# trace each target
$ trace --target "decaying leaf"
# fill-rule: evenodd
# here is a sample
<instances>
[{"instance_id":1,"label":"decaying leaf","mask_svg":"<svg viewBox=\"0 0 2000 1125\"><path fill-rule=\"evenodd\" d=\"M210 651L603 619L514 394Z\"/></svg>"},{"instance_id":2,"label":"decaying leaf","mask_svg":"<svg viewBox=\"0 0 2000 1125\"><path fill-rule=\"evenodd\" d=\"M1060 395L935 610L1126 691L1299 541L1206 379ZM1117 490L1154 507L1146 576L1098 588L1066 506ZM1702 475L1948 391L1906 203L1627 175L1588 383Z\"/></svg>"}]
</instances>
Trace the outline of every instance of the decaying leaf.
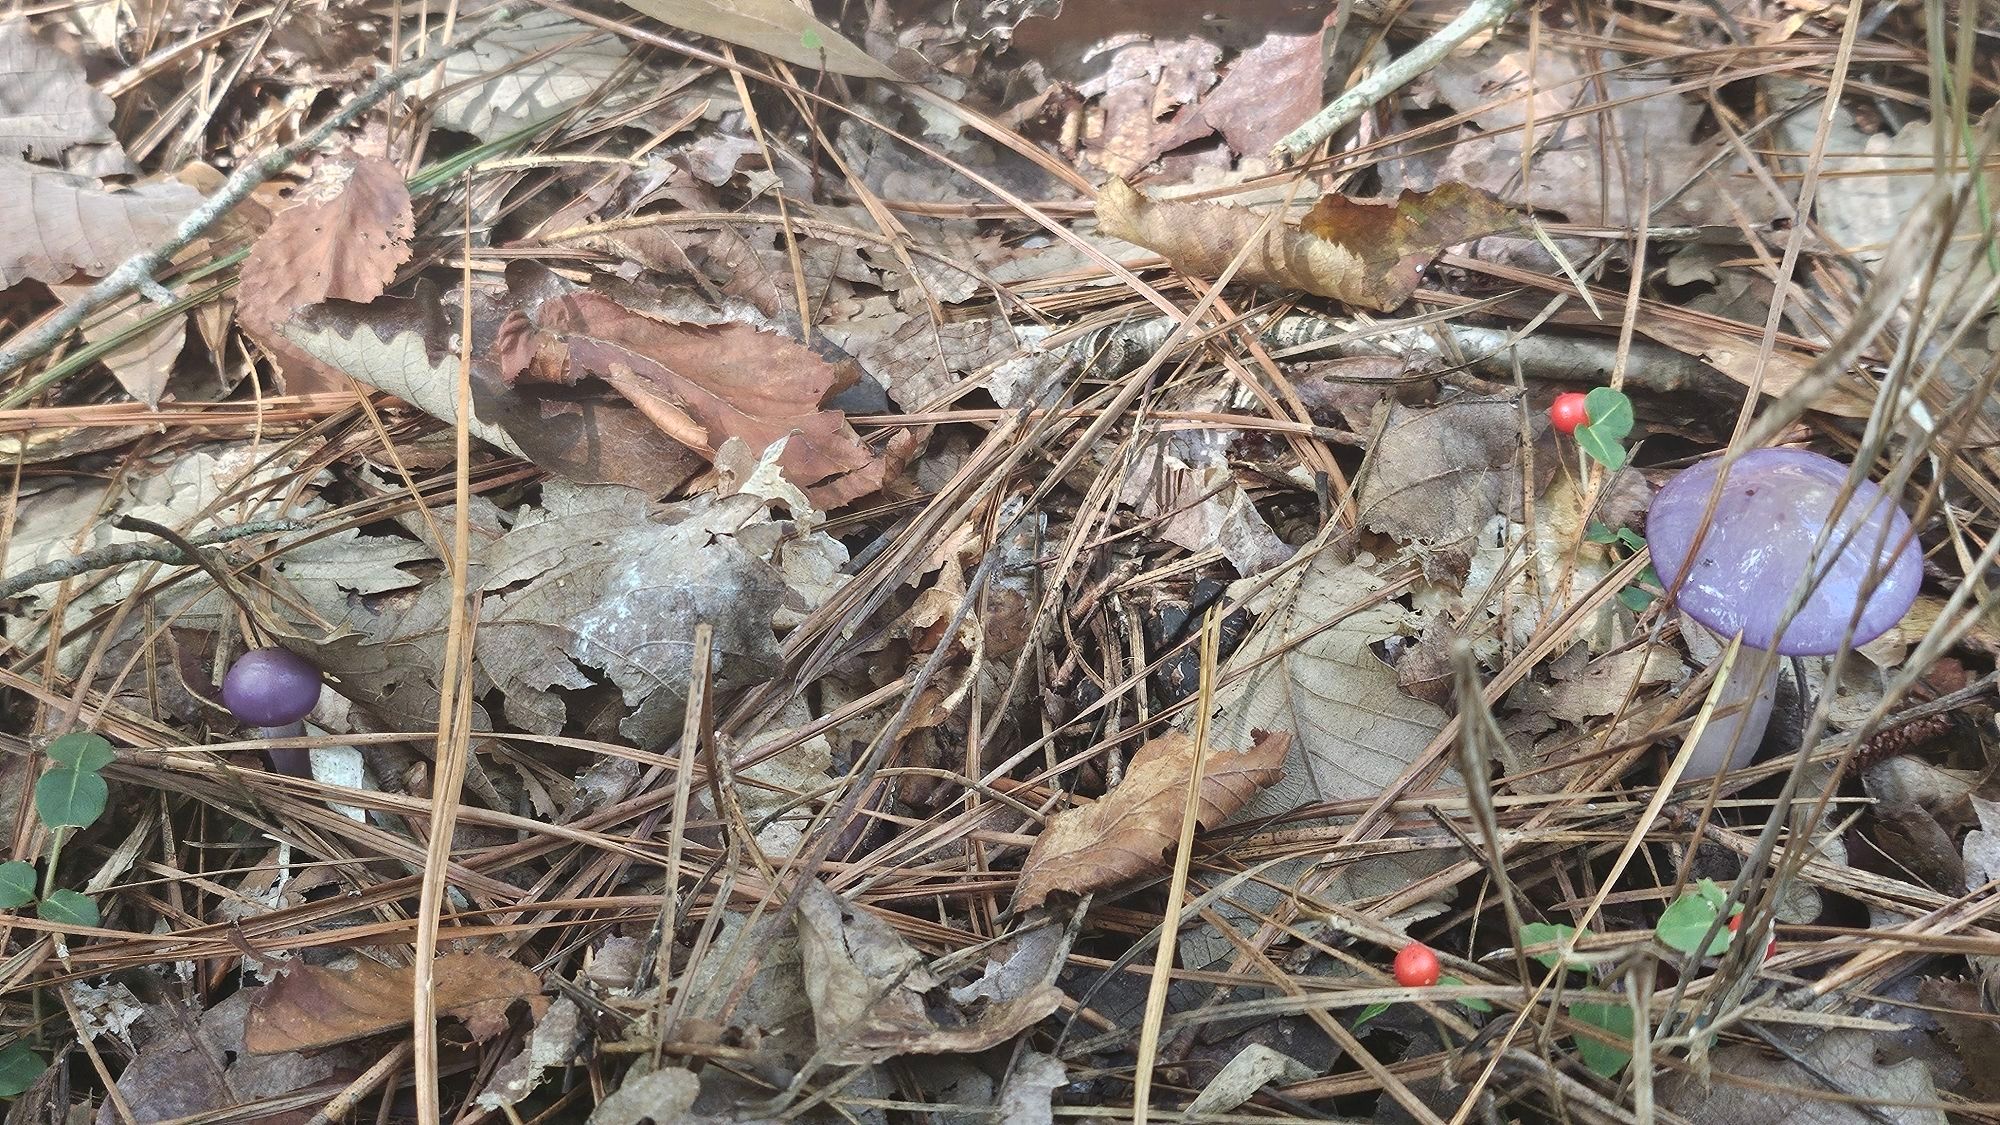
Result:
<instances>
[{"instance_id":1,"label":"decaying leaf","mask_svg":"<svg viewBox=\"0 0 2000 1125\"><path fill-rule=\"evenodd\" d=\"M1240 155L1261 157L1320 107L1324 72L1323 35L1317 31L1297 36L1275 31L1237 57L1215 88L1175 119L1171 142L1179 145L1213 130L1221 133L1231 149Z\"/></svg>"},{"instance_id":2,"label":"decaying leaf","mask_svg":"<svg viewBox=\"0 0 2000 1125\"><path fill-rule=\"evenodd\" d=\"M332 1091L359 1070L345 1050L256 1054L242 1052L246 1020L258 988L238 991L205 1012L181 1009L171 1004L149 1004L135 1027L100 1029L124 1037L134 1034L144 1045L118 1076L117 1088L134 1121L163 1121L212 1111L219 1107L250 1104L319 1087ZM117 1125L126 1119L108 1098L95 1116L96 1125ZM258 1125L291 1125L293 1118L276 1114L244 1118Z\"/></svg>"},{"instance_id":3,"label":"decaying leaf","mask_svg":"<svg viewBox=\"0 0 2000 1125\"><path fill-rule=\"evenodd\" d=\"M552 11L536 9L520 14L469 48L445 56L436 81L442 92L432 111L435 123L491 141L552 118L595 96L599 112L609 112L628 100L613 83L624 73L628 82L634 73L627 68L628 53L621 39ZM436 55L443 31L434 36L429 49ZM411 42L408 52L413 56L424 44Z\"/></svg>"},{"instance_id":4,"label":"decaying leaf","mask_svg":"<svg viewBox=\"0 0 2000 1125\"><path fill-rule=\"evenodd\" d=\"M1132 176L1165 152L1200 136L1206 131L1164 120L1174 109L1188 105L1216 83L1215 70L1222 54L1218 46L1202 37L1171 38L1146 36L1118 47L1102 75L1080 86L1080 94L1097 97L1097 106L1083 139L1086 154L1092 163L1117 177Z\"/></svg>"},{"instance_id":5,"label":"decaying leaf","mask_svg":"<svg viewBox=\"0 0 2000 1125\"><path fill-rule=\"evenodd\" d=\"M157 407L186 339L187 314L178 312L145 329L140 326L160 311L148 302L136 300L109 315L87 321L81 331L90 344L104 344L130 331L137 334L103 355L101 361L130 395L150 407ZM51 291L66 304L74 303L89 286L83 283L51 284Z\"/></svg>"},{"instance_id":6,"label":"decaying leaf","mask_svg":"<svg viewBox=\"0 0 2000 1125\"><path fill-rule=\"evenodd\" d=\"M111 99L89 85L83 69L71 58L45 45L32 32L26 19L16 18L0 24L0 153L48 160L77 145L116 143L110 125L114 107Z\"/></svg>"},{"instance_id":7,"label":"decaying leaf","mask_svg":"<svg viewBox=\"0 0 2000 1125\"><path fill-rule=\"evenodd\" d=\"M1033 985L1007 997L990 999L968 1012L934 1008L946 996L939 981L926 969L921 958L887 922L843 899L816 881L808 881L801 893L798 922L807 993L811 1001L821 1056L831 1063L849 1065L877 1062L906 1054L972 1053L1003 1043L1056 1010L1064 996L1051 982L1061 957Z\"/></svg>"},{"instance_id":8,"label":"decaying leaf","mask_svg":"<svg viewBox=\"0 0 2000 1125\"><path fill-rule=\"evenodd\" d=\"M1697 1125L1741 1125L1744 1121L1769 1125L1860 1125L1885 1119L1903 1125L1944 1125L1948 1118L1934 1106L1939 1098L1926 1064L1914 1058L1885 1066L1877 1060L1875 1036L1863 1031L1833 1029L1794 1047L1805 1067L1755 1046L1734 1043L1716 1050L1712 1057L1715 1080L1707 1089L1696 1076L1678 1076L1662 1084L1661 1103ZM1826 1075L1837 1075L1842 1093L1861 1097L1866 1104L1837 1101L1823 1096Z\"/></svg>"},{"instance_id":9,"label":"decaying leaf","mask_svg":"<svg viewBox=\"0 0 2000 1125\"><path fill-rule=\"evenodd\" d=\"M1361 484L1359 503L1363 526L1403 541L1450 549L1469 558L1472 540L1493 516L1519 510L1522 497L1522 405L1515 395L1461 395L1433 407L1413 408L1392 400Z\"/></svg>"},{"instance_id":10,"label":"decaying leaf","mask_svg":"<svg viewBox=\"0 0 2000 1125\"><path fill-rule=\"evenodd\" d=\"M410 254L408 241L415 229L411 200L401 173L386 160L370 156L343 168L329 164L325 179L317 179L302 193L307 198L274 216L270 228L257 240L242 267L238 314L253 331L264 335L284 323L298 309L330 299L367 303L380 295Z\"/></svg>"},{"instance_id":11,"label":"decaying leaf","mask_svg":"<svg viewBox=\"0 0 2000 1125\"><path fill-rule=\"evenodd\" d=\"M825 400L857 378L851 365L833 366L804 346L745 324L687 324L646 317L595 293L577 293L544 302L533 316L541 337L517 334L503 373L510 377L555 366L549 352L558 344L568 363L566 379L592 375L608 382L678 442L711 453L732 437L758 452L786 440L780 464L789 480L806 490L818 507L831 509L880 488L884 462L862 443L840 411L824 407Z\"/></svg>"},{"instance_id":12,"label":"decaying leaf","mask_svg":"<svg viewBox=\"0 0 2000 1125\"><path fill-rule=\"evenodd\" d=\"M520 1051L496 1068L491 1079L474 1101L487 1110L518 1104L540 1085L548 1069L568 1063L586 1034L579 1024L581 1013L575 1002L567 996L559 996L550 1004L547 1012L535 1024Z\"/></svg>"},{"instance_id":13,"label":"decaying leaf","mask_svg":"<svg viewBox=\"0 0 2000 1125\"><path fill-rule=\"evenodd\" d=\"M1161 871L1166 854L1179 836L1185 790L1193 773L1194 742L1187 733L1173 732L1146 743L1134 756L1121 783L1098 801L1052 816L1024 862L1016 906L1031 910L1057 891L1079 895L1112 887ZM1241 750L1219 740L1209 748L1203 770L1197 820L1202 829L1216 827L1281 777L1292 735L1253 729Z\"/></svg>"},{"instance_id":14,"label":"decaying leaf","mask_svg":"<svg viewBox=\"0 0 2000 1125\"><path fill-rule=\"evenodd\" d=\"M768 54L793 64L856 77L898 79L898 74L813 16L811 11L785 0L624 0L628 5L672 26Z\"/></svg>"},{"instance_id":15,"label":"decaying leaf","mask_svg":"<svg viewBox=\"0 0 2000 1125\"><path fill-rule=\"evenodd\" d=\"M1378 641L1415 634L1419 625L1408 610L1374 596L1384 583L1367 568L1323 550L1290 585L1279 589L1224 672L1248 671L1244 679L1222 690L1213 737L1225 746L1258 728L1292 734L1292 761L1281 780L1252 803L1249 815L1273 815L1306 804L1375 796L1412 764L1441 728L1446 714L1433 704L1403 694L1394 671L1370 650Z\"/></svg>"},{"instance_id":16,"label":"decaying leaf","mask_svg":"<svg viewBox=\"0 0 2000 1125\"><path fill-rule=\"evenodd\" d=\"M30 278L46 282L64 282L79 273L99 278L133 255L162 243L202 200L193 189L175 182L146 183L121 191L108 190L90 178L12 160L0 159L0 228L11 235L0 248L0 289Z\"/></svg>"},{"instance_id":17,"label":"decaying leaf","mask_svg":"<svg viewBox=\"0 0 2000 1125\"><path fill-rule=\"evenodd\" d=\"M1447 55L1430 74L1444 103L1473 118L1464 135L1401 170L1412 188L1459 180L1516 202L1565 215L1570 222L1614 226L1706 222L1737 207L1760 223L1778 206L1731 156L1728 137L1703 126L1704 108L1699 99L1675 88L1678 78L1663 67L1611 67L1589 49L1545 44L1532 53L1519 38L1497 38L1476 49ZM1530 175L1523 177L1522 147L1531 111L1534 121ZM1655 209L1650 217L1639 210L1648 197Z\"/></svg>"},{"instance_id":18,"label":"decaying leaf","mask_svg":"<svg viewBox=\"0 0 2000 1125\"><path fill-rule=\"evenodd\" d=\"M1250 210L1207 203L1163 202L1149 199L1122 180L1113 179L1098 194L1097 215L1101 231L1162 254L1182 271L1206 277L1218 277L1253 238L1256 243L1235 276L1245 282L1280 285L1380 311L1394 310L1416 291L1423 267L1444 247L1512 227L1512 215L1492 198L1462 184L1447 183L1427 192L1406 192L1395 201L1358 201L1335 195L1322 196L1297 228Z\"/></svg>"},{"instance_id":19,"label":"decaying leaf","mask_svg":"<svg viewBox=\"0 0 2000 1125\"><path fill-rule=\"evenodd\" d=\"M411 1018L413 967L394 967L361 955L346 971L301 964L280 977L256 995L245 1030L244 1049L259 1054L306 1050L340 1043L407 1026ZM540 976L510 959L482 953L442 955L436 959L434 971L437 1011L464 1021L475 1038L484 1041L506 1029L506 1011L514 1001L526 1001L538 1018L547 1005Z\"/></svg>"},{"instance_id":20,"label":"decaying leaf","mask_svg":"<svg viewBox=\"0 0 2000 1125\"><path fill-rule=\"evenodd\" d=\"M473 415L467 426L476 437L575 482L622 484L661 495L683 484L702 468L702 459L668 437L630 405L608 397L515 391L502 382L495 357L498 328L511 308L476 295L472 353ZM309 308L284 326L285 339L309 356L366 385L396 396L448 423L455 421L459 361L447 308L456 306L456 297L421 288L413 299L382 298L362 308L338 303Z\"/></svg>"}]
</instances>

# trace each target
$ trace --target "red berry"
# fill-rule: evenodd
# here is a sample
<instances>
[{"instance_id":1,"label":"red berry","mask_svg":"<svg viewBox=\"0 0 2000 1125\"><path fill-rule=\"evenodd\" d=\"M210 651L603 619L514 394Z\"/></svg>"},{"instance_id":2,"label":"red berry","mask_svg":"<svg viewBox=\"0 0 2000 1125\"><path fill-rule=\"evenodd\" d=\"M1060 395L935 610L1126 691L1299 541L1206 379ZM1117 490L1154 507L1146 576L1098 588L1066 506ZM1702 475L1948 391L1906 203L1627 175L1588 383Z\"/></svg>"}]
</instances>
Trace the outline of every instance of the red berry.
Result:
<instances>
[{"instance_id":1,"label":"red berry","mask_svg":"<svg viewBox=\"0 0 2000 1125\"><path fill-rule=\"evenodd\" d=\"M1728 929L1733 933L1739 932L1744 913L1740 911L1731 917L1728 924ZM1768 944L1764 957L1768 958L1776 954L1778 947L1777 941L1773 938Z\"/></svg>"},{"instance_id":2,"label":"red berry","mask_svg":"<svg viewBox=\"0 0 2000 1125\"><path fill-rule=\"evenodd\" d=\"M1589 422L1585 395L1577 392L1567 392L1557 396L1549 408L1549 415L1554 428L1565 434L1572 434L1575 430Z\"/></svg>"},{"instance_id":3,"label":"red berry","mask_svg":"<svg viewBox=\"0 0 2000 1125\"><path fill-rule=\"evenodd\" d=\"M1427 946L1418 941L1403 948L1394 959L1394 975L1397 982L1407 987L1426 987L1436 984L1441 974L1440 965L1436 954Z\"/></svg>"}]
</instances>

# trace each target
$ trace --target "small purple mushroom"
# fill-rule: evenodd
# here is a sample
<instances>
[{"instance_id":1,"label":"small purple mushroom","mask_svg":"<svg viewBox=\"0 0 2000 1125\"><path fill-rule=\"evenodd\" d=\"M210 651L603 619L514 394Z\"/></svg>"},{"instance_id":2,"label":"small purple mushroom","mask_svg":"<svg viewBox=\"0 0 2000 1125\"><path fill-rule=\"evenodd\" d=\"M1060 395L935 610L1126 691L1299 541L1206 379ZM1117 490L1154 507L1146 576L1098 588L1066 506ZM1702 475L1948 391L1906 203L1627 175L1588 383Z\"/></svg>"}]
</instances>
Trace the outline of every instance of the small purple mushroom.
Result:
<instances>
[{"instance_id":1,"label":"small purple mushroom","mask_svg":"<svg viewBox=\"0 0 2000 1125\"><path fill-rule=\"evenodd\" d=\"M1861 480L1840 510L1835 507L1850 470L1846 465L1809 451L1778 448L1747 451L1732 464L1698 551L1695 537L1717 479L1720 460L1698 462L1671 479L1653 499L1646 524L1654 566L1689 617L1726 639L1741 634L1742 647L1717 702L1717 711L1734 708L1734 714L1712 718L1682 776L1694 780L1748 764L1761 740L1776 689L1778 663L1765 654L1822 655L1837 652L1852 625L1852 644L1866 644L1896 624L1914 603L1922 580L1921 554L1905 514L1873 483ZM1788 623L1779 620L1808 573L1816 579L1804 604Z\"/></svg>"},{"instance_id":2,"label":"small purple mushroom","mask_svg":"<svg viewBox=\"0 0 2000 1125\"><path fill-rule=\"evenodd\" d=\"M247 651L232 664L222 683L222 699L229 712L240 722L255 729L260 738L291 738L304 734L303 721L317 703L324 683L319 669L304 658L283 648L266 648ZM284 773L309 777L308 751L298 749L273 749L269 753L273 767Z\"/></svg>"}]
</instances>

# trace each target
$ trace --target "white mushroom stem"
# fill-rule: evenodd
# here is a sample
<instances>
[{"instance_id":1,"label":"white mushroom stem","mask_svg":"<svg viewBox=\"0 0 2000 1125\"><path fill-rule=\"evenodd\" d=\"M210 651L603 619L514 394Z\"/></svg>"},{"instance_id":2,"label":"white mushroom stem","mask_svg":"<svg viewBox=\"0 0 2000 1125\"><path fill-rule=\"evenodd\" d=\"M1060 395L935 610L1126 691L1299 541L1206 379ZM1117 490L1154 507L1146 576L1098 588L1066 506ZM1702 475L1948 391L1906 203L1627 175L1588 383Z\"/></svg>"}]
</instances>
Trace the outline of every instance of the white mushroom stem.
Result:
<instances>
[{"instance_id":1,"label":"white mushroom stem","mask_svg":"<svg viewBox=\"0 0 2000 1125\"><path fill-rule=\"evenodd\" d=\"M1698 780L1747 765L1755 755L1768 723L1776 693L1782 661L1769 652L1746 645L1738 645L1734 659L1710 693L1711 705L1707 725L1701 730L1681 776L1682 780ZM1726 657L1729 650L1726 642L1721 658Z\"/></svg>"}]
</instances>

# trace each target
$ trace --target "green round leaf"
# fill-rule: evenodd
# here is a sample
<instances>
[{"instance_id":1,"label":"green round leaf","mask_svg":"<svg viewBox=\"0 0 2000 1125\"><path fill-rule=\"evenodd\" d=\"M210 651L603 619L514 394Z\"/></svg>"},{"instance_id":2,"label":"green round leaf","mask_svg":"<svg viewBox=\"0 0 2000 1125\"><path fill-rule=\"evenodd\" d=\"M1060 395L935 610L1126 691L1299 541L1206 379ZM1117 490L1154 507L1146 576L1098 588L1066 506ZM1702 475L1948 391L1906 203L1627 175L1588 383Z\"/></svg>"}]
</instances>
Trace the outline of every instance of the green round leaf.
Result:
<instances>
[{"instance_id":1,"label":"green round leaf","mask_svg":"<svg viewBox=\"0 0 2000 1125\"><path fill-rule=\"evenodd\" d=\"M1573 436L1584 453L1608 469L1615 471L1624 466L1626 455L1622 442L1622 435L1614 438L1593 424L1577 428Z\"/></svg>"},{"instance_id":2,"label":"green round leaf","mask_svg":"<svg viewBox=\"0 0 2000 1125\"><path fill-rule=\"evenodd\" d=\"M814 28L806 28L801 35L801 45L807 50L822 50L825 42Z\"/></svg>"},{"instance_id":3,"label":"green round leaf","mask_svg":"<svg viewBox=\"0 0 2000 1125\"><path fill-rule=\"evenodd\" d=\"M1579 933L1575 928L1567 925L1535 922L1522 925L1519 945L1526 947L1553 943L1559 940L1570 941ZM1539 952L1531 955L1534 960L1549 968L1554 968L1561 956L1554 952ZM1568 971L1586 971L1587 965L1574 962L1567 966Z\"/></svg>"},{"instance_id":4,"label":"green round leaf","mask_svg":"<svg viewBox=\"0 0 2000 1125\"><path fill-rule=\"evenodd\" d=\"M43 1059L22 1042L16 1042L0 1050L0 1098L11 1098L29 1090L47 1067Z\"/></svg>"},{"instance_id":5,"label":"green round leaf","mask_svg":"<svg viewBox=\"0 0 2000 1125\"><path fill-rule=\"evenodd\" d=\"M1606 439L1621 440L1631 432L1634 422L1634 413L1630 399L1621 392L1605 387L1598 387L1591 390L1586 396L1585 405L1590 428L1599 431Z\"/></svg>"},{"instance_id":6,"label":"green round leaf","mask_svg":"<svg viewBox=\"0 0 2000 1125\"><path fill-rule=\"evenodd\" d=\"M51 742L44 752L52 760L62 765L88 772L98 771L115 760L115 754L109 742L100 736L89 732L71 732Z\"/></svg>"},{"instance_id":7,"label":"green round leaf","mask_svg":"<svg viewBox=\"0 0 2000 1125\"><path fill-rule=\"evenodd\" d=\"M12 860L0 864L0 909L11 909L25 905L35 898L37 875L34 866L24 861Z\"/></svg>"},{"instance_id":8,"label":"green round leaf","mask_svg":"<svg viewBox=\"0 0 2000 1125\"><path fill-rule=\"evenodd\" d=\"M1476 997L1462 997L1455 1000L1458 1005L1471 1011L1484 1013L1493 1011L1493 1006L1489 1001ZM1443 987L1456 986L1466 986L1467 982L1453 976L1442 976L1438 984Z\"/></svg>"},{"instance_id":9,"label":"green round leaf","mask_svg":"<svg viewBox=\"0 0 2000 1125\"><path fill-rule=\"evenodd\" d=\"M44 920L55 924L82 928L99 926L100 914L94 901L80 892L64 889L51 892L37 907L37 914Z\"/></svg>"},{"instance_id":10,"label":"green round leaf","mask_svg":"<svg viewBox=\"0 0 2000 1125\"><path fill-rule=\"evenodd\" d=\"M1711 900L1698 891L1690 891L1668 906L1657 923L1655 933L1662 943L1683 954L1694 953L1719 916L1719 902ZM1703 956L1717 956L1727 949L1731 935L1725 925L1718 927Z\"/></svg>"},{"instance_id":11,"label":"green round leaf","mask_svg":"<svg viewBox=\"0 0 2000 1125\"><path fill-rule=\"evenodd\" d=\"M1577 1003L1570 1006L1569 1014L1582 1022L1605 1031L1629 1044L1633 1036L1634 1024L1632 1009L1623 1004ZM1579 1035L1576 1039L1579 1056L1590 1069L1607 1079L1616 1078L1632 1058L1629 1048L1614 1047Z\"/></svg>"},{"instance_id":12,"label":"green round leaf","mask_svg":"<svg viewBox=\"0 0 2000 1125\"><path fill-rule=\"evenodd\" d=\"M87 827L104 813L108 798L108 785L98 773L58 765L42 775L35 786L35 800L37 813L45 824L52 828L67 827Z\"/></svg>"}]
</instances>

